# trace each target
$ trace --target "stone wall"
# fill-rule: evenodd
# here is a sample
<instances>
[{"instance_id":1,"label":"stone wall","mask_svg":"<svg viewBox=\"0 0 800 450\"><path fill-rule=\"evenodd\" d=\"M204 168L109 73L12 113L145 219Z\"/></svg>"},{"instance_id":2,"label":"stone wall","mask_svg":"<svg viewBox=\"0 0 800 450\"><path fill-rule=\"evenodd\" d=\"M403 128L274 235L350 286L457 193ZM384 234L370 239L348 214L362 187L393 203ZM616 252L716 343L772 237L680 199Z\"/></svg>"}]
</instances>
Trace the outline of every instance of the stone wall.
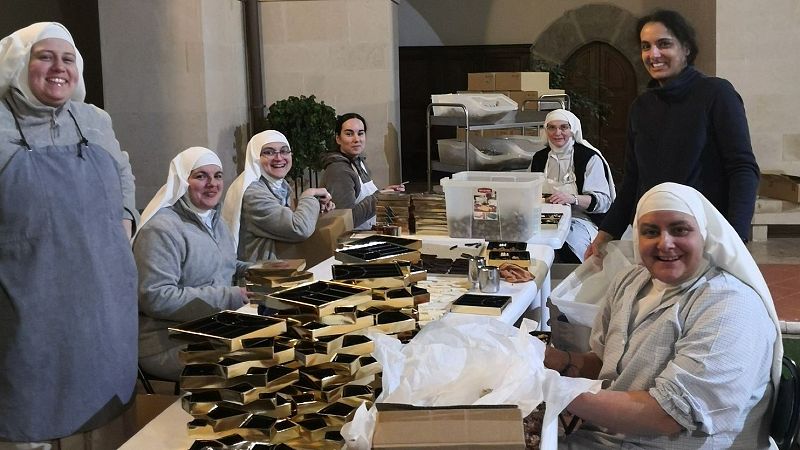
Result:
<instances>
[{"instance_id":1,"label":"stone wall","mask_svg":"<svg viewBox=\"0 0 800 450\"><path fill-rule=\"evenodd\" d=\"M379 187L400 181L399 136L399 100L397 26L397 7L391 0L328 0L302 1L278 0L261 3L263 59L266 105L290 96L313 95L335 109L338 114L357 112L363 115L368 123L366 152L370 169Z\"/></svg>"},{"instance_id":2,"label":"stone wall","mask_svg":"<svg viewBox=\"0 0 800 450\"><path fill-rule=\"evenodd\" d=\"M218 153L224 165L226 184L236 176L234 160L234 129L247 121L244 51L241 4L236 0L153 0L134 2L119 0L105 0L99 3L99 13L105 101L105 108L111 115L117 137L123 149L129 152L137 186L137 208L144 208L166 179L169 162L178 152L191 146L209 147Z\"/></svg>"}]
</instances>

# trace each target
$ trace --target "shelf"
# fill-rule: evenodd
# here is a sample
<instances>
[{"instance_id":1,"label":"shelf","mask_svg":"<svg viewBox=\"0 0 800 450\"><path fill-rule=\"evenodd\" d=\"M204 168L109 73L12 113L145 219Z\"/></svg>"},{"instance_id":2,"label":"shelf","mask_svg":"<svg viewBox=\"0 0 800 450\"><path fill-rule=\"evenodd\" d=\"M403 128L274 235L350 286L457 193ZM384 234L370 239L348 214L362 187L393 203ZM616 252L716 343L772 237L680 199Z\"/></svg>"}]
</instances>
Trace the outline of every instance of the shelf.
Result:
<instances>
[{"instance_id":1,"label":"shelf","mask_svg":"<svg viewBox=\"0 0 800 450\"><path fill-rule=\"evenodd\" d=\"M508 128L525 128L542 126L548 111L527 110L523 111L517 111L511 111L501 116L490 116L485 118L469 120L469 130L478 130ZM461 127L466 127L466 121L463 115L459 117L451 116L436 116L430 115L430 125Z\"/></svg>"}]
</instances>

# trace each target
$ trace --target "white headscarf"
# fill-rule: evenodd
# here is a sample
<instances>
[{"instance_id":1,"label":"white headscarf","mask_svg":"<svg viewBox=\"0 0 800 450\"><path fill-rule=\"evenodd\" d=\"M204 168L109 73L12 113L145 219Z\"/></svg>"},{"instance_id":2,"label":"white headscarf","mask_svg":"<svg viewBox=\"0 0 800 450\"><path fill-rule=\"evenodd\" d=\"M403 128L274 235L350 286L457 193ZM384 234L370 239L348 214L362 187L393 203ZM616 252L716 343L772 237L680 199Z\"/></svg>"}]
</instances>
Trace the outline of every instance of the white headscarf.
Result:
<instances>
[{"instance_id":1,"label":"white headscarf","mask_svg":"<svg viewBox=\"0 0 800 450\"><path fill-rule=\"evenodd\" d=\"M764 279L750 253L737 233L721 213L701 194L693 188L680 184L667 182L657 185L644 194L639 200L633 225L633 243L635 262L642 263L638 248L638 222L640 217L649 212L661 210L679 211L694 216L705 242L704 249L705 257L710 260L711 264L724 270L754 289L761 299L776 328L777 336L773 349L772 378L776 396L780 380L782 363L783 349L779 323L771 295Z\"/></svg>"},{"instance_id":2,"label":"white headscarf","mask_svg":"<svg viewBox=\"0 0 800 450\"><path fill-rule=\"evenodd\" d=\"M222 211L222 216L234 238L234 244L238 247L239 232L241 219L241 210L243 195L248 187L262 176L262 169L260 161L261 150L266 144L278 142L282 143L291 149L288 139L279 131L267 130L254 135L249 141L246 150L244 170L231 185L226 195Z\"/></svg>"},{"instance_id":3,"label":"white headscarf","mask_svg":"<svg viewBox=\"0 0 800 450\"><path fill-rule=\"evenodd\" d=\"M173 205L188 192L188 181L191 171L199 167L212 164L218 166L222 169L222 163L218 156L211 150L201 147L191 147L177 154L171 161L166 182L150 201L142 214L138 230L141 230L145 223L151 219L160 209Z\"/></svg>"},{"instance_id":4,"label":"white headscarf","mask_svg":"<svg viewBox=\"0 0 800 450\"><path fill-rule=\"evenodd\" d=\"M616 196L616 191L609 164L603 156L601 152L590 143L583 138L581 122L576 115L569 111L564 109L555 109L547 114L544 123L545 128L551 122L556 120L568 122L573 135L563 147L558 147L548 139L548 143L551 149L551 153L555 155L558 162L560 174L563 174L574 170L574 160L573 155L574 147L574 143L580 144L592 150L599 156L605 167L607 179L609 183L611 200L613 201Z\"/></svg>"},{"instance_id":5,"label":"white headscarf","mask_svg":"<svg viewBox=\"0 0 800 450\"><path fill-rule=\"evenodd\" d=\"M39 41L50 38L57 38L69 42L75 50L78 79L71 99L77 101L84 101L86 92L83 74L83 60L81 54L75 46L72 36L64 26L56 22L39 22L23 28L0 40L0 97L4 96L10 88L16 88L20 90L29 102L37 106L45 106L31 93L28 81L28 67L32 47Z\"/></svg>"}]
</instances>

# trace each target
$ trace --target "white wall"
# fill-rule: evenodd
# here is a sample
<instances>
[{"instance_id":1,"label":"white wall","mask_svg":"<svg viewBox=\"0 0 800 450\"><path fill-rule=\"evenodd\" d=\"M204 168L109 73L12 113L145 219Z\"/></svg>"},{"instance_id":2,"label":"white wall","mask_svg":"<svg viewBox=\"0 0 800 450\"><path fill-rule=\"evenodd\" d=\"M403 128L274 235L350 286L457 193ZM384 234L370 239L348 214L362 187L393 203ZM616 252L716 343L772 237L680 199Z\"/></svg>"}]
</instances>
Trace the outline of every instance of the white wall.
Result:
<instances>
[{"instance_id":1,"label":"white wall","mask_svg":"<svg viewBox=\"0 0 800 450\"><path fill-rule=\"evenodd\" d=\"M740 93L746 106L753 147L762 170L780 170L800 176L800 85L797 81L797 49L800 44L800 2L793 0L727 0L717 2L717 66L719 76L729 79Z\"/></svg>"},{"instance_id":2,"label":"white wall","mask_svg":"<svg viewBox=\"0 0 800 450\"><path fill-rule=\"evenodd\" d=\"M263 57L266 105L290 96L311 95L331 106L340 114L353 111L362 114L368 122L366 155L374 178L379 186L399 181L399 94L397 38L397 6L389 0L338 0L288 1L261 2Z\"/></svg>"},{"instance_id":3,"label":"white wall","mask_svg":"<svg viewBox=\"0 0 800 450\"><path fill-rule=\"evenodd\" d=\"M247 111L245 85L241 8L238 0L148 0L133 2L122 0L105 0L98 3L99 11L105 106L114 121L114 128L123 150L128 151L137 181L137 207L142 209L165 181L169 162L174 155L189 146L206 146L218 152L225 166L226 182L235 176L235 166L232 162L233 148L233 127L244 122Z\"/></svg>"}]
</instances>

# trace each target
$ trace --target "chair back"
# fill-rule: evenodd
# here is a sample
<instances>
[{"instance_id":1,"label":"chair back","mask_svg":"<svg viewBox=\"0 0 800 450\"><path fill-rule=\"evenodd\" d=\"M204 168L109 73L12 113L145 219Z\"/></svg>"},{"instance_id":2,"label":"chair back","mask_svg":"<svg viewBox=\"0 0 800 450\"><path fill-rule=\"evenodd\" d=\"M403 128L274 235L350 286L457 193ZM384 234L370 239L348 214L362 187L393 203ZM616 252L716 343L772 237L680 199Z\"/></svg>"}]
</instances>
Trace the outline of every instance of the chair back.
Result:
<instances>
[{"instance_id":1,"label":"chair back","mask_svg":"<svg viewBox=\"0 0 800 450\"><path fill-rule=\"evenodd\" d=\"M800 422L800 375L796 363L789 357L783 356L782 365L783 369L772 418L770 434L780 450L789 450L793 446Z\"/></svg>"}]
</instances>

